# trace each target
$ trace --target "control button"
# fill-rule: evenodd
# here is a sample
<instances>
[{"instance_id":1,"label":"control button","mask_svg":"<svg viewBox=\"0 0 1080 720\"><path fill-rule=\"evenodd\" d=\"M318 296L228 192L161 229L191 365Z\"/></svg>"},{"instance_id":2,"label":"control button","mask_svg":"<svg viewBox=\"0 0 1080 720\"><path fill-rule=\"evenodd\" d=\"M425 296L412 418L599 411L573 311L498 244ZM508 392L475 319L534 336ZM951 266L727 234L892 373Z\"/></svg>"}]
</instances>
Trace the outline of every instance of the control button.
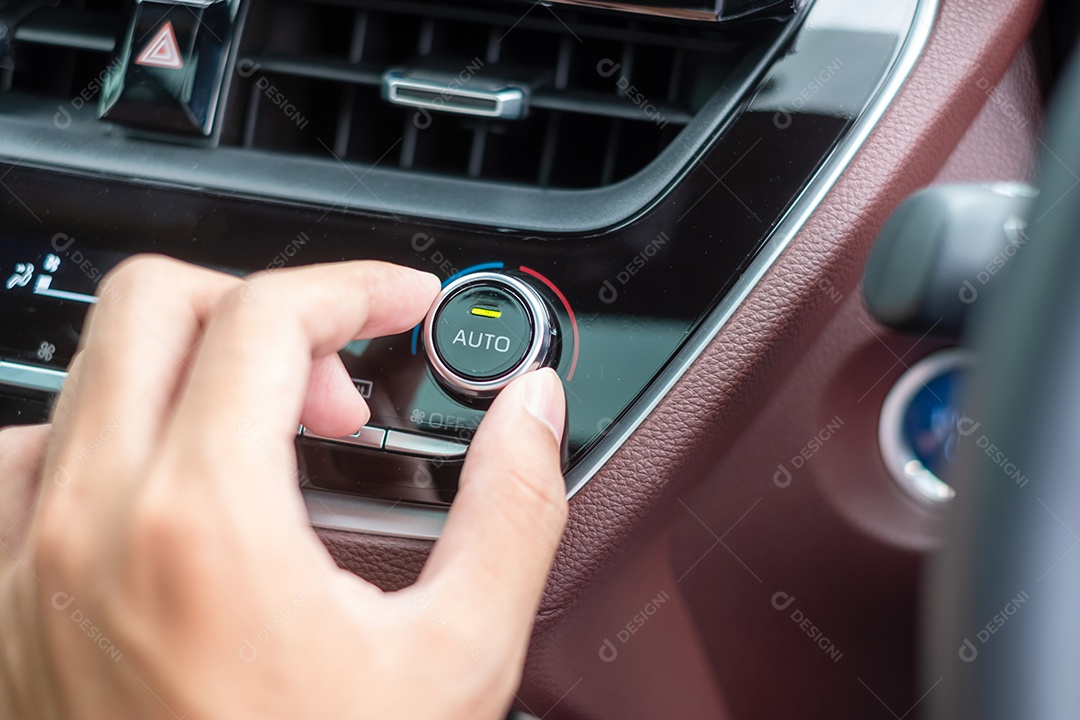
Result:
<instances>
[{"instance_id":1,"label":"control button","mask_svg":"<svg viewBox=\"0 0 1080 720\"><path fill-rule=\"evenodd\" d=\"M175 132L198 137L211 135L221 95L231 48L237 37L240 0L188 0L174 1L138 0L103 87L100 109L101 116L113 122L158 131Z\"/></svg>"},{"instance_id":2,"label":"control button","mask_svg":"<svg viewBox=\"0 0 1080 720\"><path fill-rule=\"evenodd\" d=\"M309 438L377 449L382 449L388 432L381 428L370 426L365 426L356 433L342 437L330 437L317 434L306 428L301 427L301 436Z\"/></svg>"},{"instance_id":3,"label":"control button","mask_svg":"<svg viewBox=\"0 0 1080 720\"><path fill-rule=\"evenodd\" d=\"M465 276L448 284L435 302L425 321L424 341L429 361L436 376L449 388L466 396L478 398L492 397L503 387L520 375L544 365L553 364L555 327L546 303L536 290L519 278L505 274L485 272Z\"/></svg>"},{"instance_id":4,"label":"control button","mask_svg":"<svg viewBox=\"0 0 1080 720\"><path fill-rule=\"evenodd\" d=\"M434 325L434 337L437 350L444 360L455 372L468 379L485 381L502 376L521 362L528 350L535 332L525 301L508 289L497 285L480 283L470 285L446 300Z\"/></svg>"},{"instance_id":5,"label":"control button","mask_svg":"<svg viewBox=\"0 0 1080 720\"><path fill-rule=\"evenodd\" d=\"M430 458L449 459L464 457L468 446L457 442L396 430L389 430L386 436L384 449L389 451L419 455Z\"/></svg>"},{"instance_id":6,"label":"control button","mask_svg":"<svg viewBox=\"0 0 1080 720\"><path fill-rule=\"evenodd\" d=\"M63 371L0 360L0 385L6 385L51 393L59 393L68 374Z\"/></svg>"}]
</instances>

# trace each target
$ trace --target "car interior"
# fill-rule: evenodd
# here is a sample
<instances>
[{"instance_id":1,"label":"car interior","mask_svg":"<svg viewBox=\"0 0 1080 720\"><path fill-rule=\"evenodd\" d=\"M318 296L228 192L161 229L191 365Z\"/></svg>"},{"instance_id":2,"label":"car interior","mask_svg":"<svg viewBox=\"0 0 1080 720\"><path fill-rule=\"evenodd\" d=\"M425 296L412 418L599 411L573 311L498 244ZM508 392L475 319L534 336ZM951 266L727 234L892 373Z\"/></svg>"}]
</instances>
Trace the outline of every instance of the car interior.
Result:
<instances>
[{"instance_id":1,"label":"car interior","mask_svg":"<svg viewBox=\"0 0 1080 720\"><path fill-rule=\"evenodd\" d=\"M371 412L370 423L348 438L297 430L298 484L314 528L338 565L390 592L412 584L440 535L472 435L500 388L537 367L554 367L566 388L567 418L562 451L570 518L543 597L511 717L574 720L645 718L1064 718L1080 707L1080 490L1076 485L1080 342L1074 235L1080 227L1080 63L1070 69L1080 8L1066 0L212 0L7 0L0 9L0 426L46 422L104 275L128 256L154 252L236 275L348 259L380 259L435 273L444 287L424 322L405 334L350 343L339 354Z\"/></svg>"}]
</instances>

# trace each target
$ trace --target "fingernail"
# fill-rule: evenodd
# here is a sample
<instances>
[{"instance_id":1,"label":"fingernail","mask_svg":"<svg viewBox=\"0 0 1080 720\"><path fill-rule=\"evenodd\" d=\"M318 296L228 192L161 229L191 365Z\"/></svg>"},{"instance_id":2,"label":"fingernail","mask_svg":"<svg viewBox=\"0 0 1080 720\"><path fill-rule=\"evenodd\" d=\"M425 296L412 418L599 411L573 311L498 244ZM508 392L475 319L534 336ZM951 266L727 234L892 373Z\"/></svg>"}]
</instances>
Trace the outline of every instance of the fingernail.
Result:
<instances>
[{"instance_id":1,"label":"fingernail","mask_svg":"<svg viewBox=\"0 0 1080 720\"><path fill-rule=\"evenodd\" d=\"M555 371L546 368L528 374L523 380L525 396L525 407L528 413L535 417L550 429L557 443L561 443L565 419L565 400L561 382Z\"/></svg>"}]
</instances>

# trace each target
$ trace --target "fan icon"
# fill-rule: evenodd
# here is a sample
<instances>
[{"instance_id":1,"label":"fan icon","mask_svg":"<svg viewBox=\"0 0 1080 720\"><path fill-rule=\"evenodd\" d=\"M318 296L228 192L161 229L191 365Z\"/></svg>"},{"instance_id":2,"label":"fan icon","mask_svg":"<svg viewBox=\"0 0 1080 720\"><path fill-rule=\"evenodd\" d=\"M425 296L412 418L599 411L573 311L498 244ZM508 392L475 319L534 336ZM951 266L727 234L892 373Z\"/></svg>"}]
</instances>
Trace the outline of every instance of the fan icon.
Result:
<instances>
[{"instance_id":1,"label":"fan icon","mask_svg":"<svg viewBox=\"0 0 1080 720\"><path fill-rule=\"evenodd\" d=\"M414 409L411 413L410 417L410 421L414 423L418 424L422 423L426 416L426 413L418 409Z\"/></svg>"}]
</instances>

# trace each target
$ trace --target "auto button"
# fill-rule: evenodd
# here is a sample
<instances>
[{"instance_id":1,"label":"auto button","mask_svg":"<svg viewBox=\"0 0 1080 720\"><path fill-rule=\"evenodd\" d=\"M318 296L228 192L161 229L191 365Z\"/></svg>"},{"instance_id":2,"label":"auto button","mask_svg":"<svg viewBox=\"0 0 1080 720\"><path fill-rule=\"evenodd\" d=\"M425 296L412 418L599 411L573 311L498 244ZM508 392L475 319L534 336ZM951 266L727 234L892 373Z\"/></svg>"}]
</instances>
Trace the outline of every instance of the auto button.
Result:
<instances>
[{"instance_id":1,"label":"auto button","mask_svg":"<svg viewBox=\"0 0 1080 720\"><path fill-rule=\"evenodd\" d=\"M507 274L486 272L467 275L448 284L437 299L425 322L424 343L433 372L443 385L456 392L472 398L492 397L512 380L528 371L553 362L555 327L546 303L539 293L522 279Z\"/></svg>"}]
</instances>

